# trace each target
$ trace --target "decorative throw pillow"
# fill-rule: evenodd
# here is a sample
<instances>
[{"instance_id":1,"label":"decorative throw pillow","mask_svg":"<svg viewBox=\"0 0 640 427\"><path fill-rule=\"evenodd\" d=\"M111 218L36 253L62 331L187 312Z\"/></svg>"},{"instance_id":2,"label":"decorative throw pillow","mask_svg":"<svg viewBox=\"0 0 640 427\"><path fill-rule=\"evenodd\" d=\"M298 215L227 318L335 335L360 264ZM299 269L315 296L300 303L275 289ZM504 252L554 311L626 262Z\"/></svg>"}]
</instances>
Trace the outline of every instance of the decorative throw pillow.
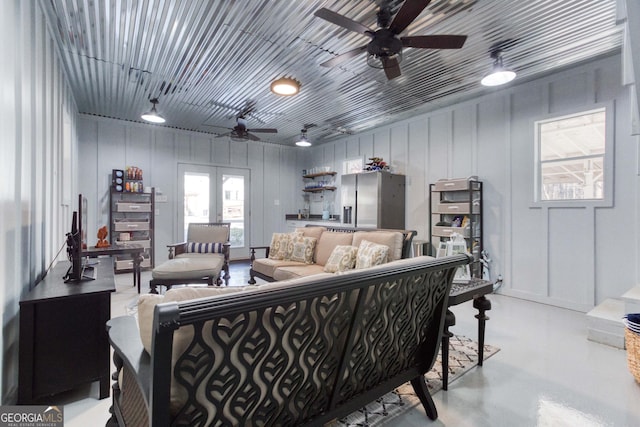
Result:
<instances>
[{"instance_id":1,"label":"decorative throw pillow","mask_svg":"<svg viewBox=\"0 0 640 427\"><path fill-rule=\"evenodd\" d=\"M286 258L287 252L287 248L289 240L289 233L273 233L269 251L269 259L276 260L282 260Z\"/></svg>"},{"instance_id":2,"label":"decorative throw pillow","mask_svg":"<svg viewBox=\"0 0 640 427\"><path fill-rule=\"evenodd\" d=\"M341 272L355 268L356 259L358 251L358 247L347 245L336 245L330 255L327 262L324 267L324 272L332 273Z\"/></svg>"},{"instance_id":3,"label":"decorative throw pillow","mask_svg":"<svg viewBox=\"0 0 640 427\"><path fill-rule=\"evenodd\" d=\"M187 242L186 253L224 253L224 243L209 243L191 242Z\"/></svg>"},{"instance_id":4,"label":"decorative throw pillow","mask_svg":"<svg viewBox=\"0 0 640 427\"><path fill-rule=\"evenodd\" d=\"M377 244L366 240L362 240L358 249L355 268L358 269L366 268L386 263L388 259L389 246Z\"/></svg>"},{"instance_id":5,"label":"decorative throw pillow","mask_svg":"<svg viewBox=\"0 0 640 427\"><path fill-rule=\"evenodd\" d=\"M305 237L301 234L297 234L290 239L288 246L289 259L292 261L303 262L306 264L313 264L313 255L317 239L314 237Z\"/></svg>"}]
</instances>

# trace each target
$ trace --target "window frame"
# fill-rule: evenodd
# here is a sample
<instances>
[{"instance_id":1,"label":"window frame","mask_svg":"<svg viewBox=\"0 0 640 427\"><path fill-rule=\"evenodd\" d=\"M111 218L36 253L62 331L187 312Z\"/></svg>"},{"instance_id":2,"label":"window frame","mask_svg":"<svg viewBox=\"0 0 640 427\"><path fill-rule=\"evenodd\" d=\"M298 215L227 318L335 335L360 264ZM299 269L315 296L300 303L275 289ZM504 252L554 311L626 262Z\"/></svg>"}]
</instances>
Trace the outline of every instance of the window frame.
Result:
<instances>
[{"instance_id":1,"label":"window frame","mask_svg":"<svg viewBox=\"0 0 640 427\"><path fill-rule=\"evenodd\" d=\"M615 141L614 137L615 111L613 101L604 103L595 103L587 107L578 108L549 114L533 119L532 124L533 131L534 169L534 179L532 203L532 207L568 207L572 208L583 207L613 207L614 175L614 152ZM540 122L545 122L592 113L603 109L605 113L605 139L603 159L604 178L602 199L580 199L542 200L542 172L541 145L539 131Z\"/></svg>"}]
</instances>

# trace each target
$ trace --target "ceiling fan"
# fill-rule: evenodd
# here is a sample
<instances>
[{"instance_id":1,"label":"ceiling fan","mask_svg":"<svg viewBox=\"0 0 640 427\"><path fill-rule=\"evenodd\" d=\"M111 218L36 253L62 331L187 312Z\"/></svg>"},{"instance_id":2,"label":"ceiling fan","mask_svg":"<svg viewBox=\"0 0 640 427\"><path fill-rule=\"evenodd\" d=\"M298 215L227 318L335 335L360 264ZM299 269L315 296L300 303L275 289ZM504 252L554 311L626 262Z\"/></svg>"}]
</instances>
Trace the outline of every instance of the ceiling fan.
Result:
<instances>
[{"instance_id":1,"label":"ceiling fan","mask_svg":"<svg viewBox=\"0 0 640 427\"><path fill-rule=\"evenodd\" d=\"M236 126L229 128L230 132L217 136L220 137L229 136L233 139L238 140L247 140L260 141L259 137L250 133L277 133L277 129L271 128L267 128L247 129L247 121L246 117L251 116L255 111L255 102L251 101L247 101L244 108L237 113L236 118ZM256 120L260 121L258 118L254 117Z\"/></svg>"},{"instance_id":2,"label":"ceiling fan","mask_svg":"<svg viewBox=\"0 0 640 427\"><path fill-rule=\"evenodd\" d=\"M233 139L238 140L245 140L260 141L259 137L252 133L277 133L277 129L271 128L263 128L251 129L247 128L247 121L243 114L236 117L236 125L232 128L227 128L231 131L224 134L219 135L218 138L221 137L229 136Z\"/></svg>"},{"instance_id":3,"label":"ceiling fan","mask_svg":"<svg viewBox=\"0 0 640 427\"><path fill-rule=\"evenodd\" d=\"M317 10L314 15L346 29L371 37L371 41L367 44L341 54L321 64L326 67L333 67L366 51L368 55L367 61L370 66L383 69L389 81L401 75L400 64L403 47L438 49L460 49L466 41L467 35L430 35L398 37L418 16L432 0L406 0L392 20L389 5L382 5L377 14L377 23L380 28L375 31L358 22L325 8Z\"/></svg>"}]
</instances>

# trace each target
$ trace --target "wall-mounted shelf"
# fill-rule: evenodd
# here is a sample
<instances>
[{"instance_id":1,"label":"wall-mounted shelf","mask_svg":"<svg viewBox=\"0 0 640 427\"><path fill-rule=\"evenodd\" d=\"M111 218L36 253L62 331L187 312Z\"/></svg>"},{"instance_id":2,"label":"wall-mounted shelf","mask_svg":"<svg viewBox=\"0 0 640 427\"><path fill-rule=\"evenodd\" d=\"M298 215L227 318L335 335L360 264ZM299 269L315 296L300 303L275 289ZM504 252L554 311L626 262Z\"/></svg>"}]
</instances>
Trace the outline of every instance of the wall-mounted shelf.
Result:
<instances>
[{"instance_id":1,"label":"wall-mounted shelf","mask_svg":"<svg viewBox=\"0 0 640 427\"><path fill-rule=\"evenodd\" d=\"M335 191L336 189L333 177L338 173L334 171L323 171L310 174L304 174L302 178L312 180L315 182L307 182L305 186L302 191L306 193L321 193L325 191ZM324 177L332 177L325 180L320 179L316 181L315 178L321 178Z\"/></svg>"},{"instance_id":2,"label":"wall-mounted shelf","mask_svg":"<svg viewBox=\"0 0 640 427\"><path fill-rule=\"evenodd\" d=\"M303 189L303 192L308 192L313 193L325 191L335 191L336 189L336 187L332 186L327 186L323 187L307 188Z\"/></svg>"},{"instance_id":3,"label":"wall-mounted shelf","mask_svg":"<svg viewBox=\"0 0 640 427\"><path fill-rule=\"evenodd\" d=\"M327 172L318 172L320 173L309 174L303 175L303 178L312 179L317 177L326 176L334 176L338 173L334 171L329 171Z\"/></svg>"}]
</instances>

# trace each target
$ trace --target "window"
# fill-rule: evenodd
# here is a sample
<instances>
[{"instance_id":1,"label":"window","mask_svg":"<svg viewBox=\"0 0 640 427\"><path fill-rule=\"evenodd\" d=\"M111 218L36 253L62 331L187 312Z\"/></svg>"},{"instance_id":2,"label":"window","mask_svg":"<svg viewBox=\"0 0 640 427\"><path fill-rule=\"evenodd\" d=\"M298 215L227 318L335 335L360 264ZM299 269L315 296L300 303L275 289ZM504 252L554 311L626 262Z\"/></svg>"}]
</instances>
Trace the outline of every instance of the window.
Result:
<instances>
[{"instance_id":1,"label":"window","mask_svg":"<svg viewBox=\"0 0 640 427\"><path fill-rule=\"evenodd\" d=\"M544 201L591 200L601 200L605 198L606 175L612 172L606 171L605 152L607 133L607 120L605 107L598 109L535 122L538 153L537 157L538 161L537 167L539 192L537 200Z\"/></svg>"}]
</instances>

